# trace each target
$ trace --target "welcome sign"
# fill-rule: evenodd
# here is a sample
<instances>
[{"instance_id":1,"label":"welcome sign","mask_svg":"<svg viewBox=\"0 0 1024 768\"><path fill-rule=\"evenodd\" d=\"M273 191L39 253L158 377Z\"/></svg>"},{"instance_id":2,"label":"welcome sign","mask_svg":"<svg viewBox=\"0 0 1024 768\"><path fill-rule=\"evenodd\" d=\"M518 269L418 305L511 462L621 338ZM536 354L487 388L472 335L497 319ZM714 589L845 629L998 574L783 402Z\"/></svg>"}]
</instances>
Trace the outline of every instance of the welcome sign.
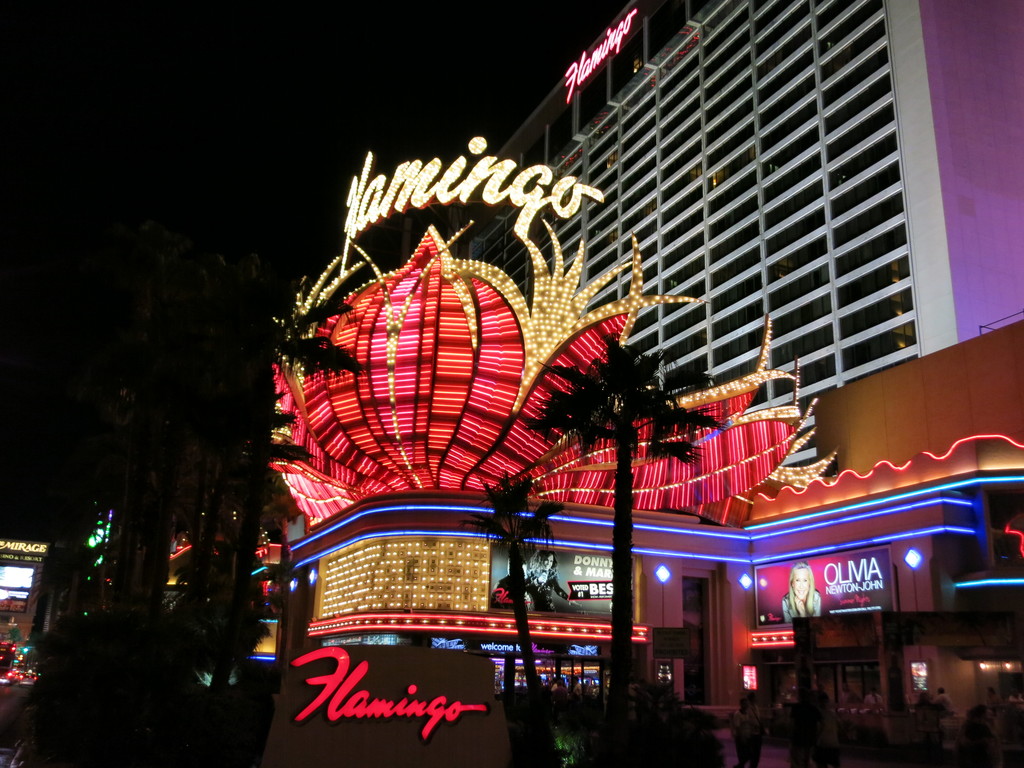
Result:
<instances>
[{"instance_id":1,"label":"welcome sign","mask_svg":"<svg viewBox=\"0 0 1024 768\"><path fill-rule=\"evenodd\" d=\"M892 591L892 571L888 547L834 553L815 557L795 559L759 567L755 571L757 595L758 626L770 626L791 623L794 616L816 617L891 610L893 606Z\"/></svg>"},{"instance_id":2,"label":"welcome sign","mask_svg":"<svg viewBox=\"0 0 1024 768\"><path fill-rule=\"evenodd\" d=\"M310 650L294 657L285 675L262 766L266 768L310 768L415 765L425 768L502 767L509 765L510 751L504 713L493 692L493 664L489 659L446 651L412 647L336 646Z\"/></svg>"}]
</instances>

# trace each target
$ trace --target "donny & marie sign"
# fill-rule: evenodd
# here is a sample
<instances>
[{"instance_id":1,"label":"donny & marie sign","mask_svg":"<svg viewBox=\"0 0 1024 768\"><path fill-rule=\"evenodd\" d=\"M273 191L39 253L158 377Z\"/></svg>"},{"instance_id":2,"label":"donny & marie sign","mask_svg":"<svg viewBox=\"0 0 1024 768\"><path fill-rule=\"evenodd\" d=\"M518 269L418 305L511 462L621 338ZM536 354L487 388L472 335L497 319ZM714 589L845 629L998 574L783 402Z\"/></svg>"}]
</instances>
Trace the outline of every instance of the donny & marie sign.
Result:
<instances>
[{"instance_id":1,"label":"donny & marie sign","mask_svg":"<svg viewBox=\"0 0 1024 768\"><path fill-rule=\"evenodd\" d=\"M758 626L771 626L792 623L793 617L813 617L889 610L893 609L892 588L892 573L888 548L883 547L795 559L755 568Z\"/></svg>"},{"instance_id":2,"label":"donny & marie sign","mask_svg":"<svg viewBox=\"0 0 1024 768\"><path fill-rule=\"evenodd\" d=\"M529 555L524 566L528 611L608 616L611 612L612 586L612 567L609 553L598 550L575 550L537 549ZM508 560L506 551L496 545L492 550L492 577L490 607L512 609L512 599L509 589Z\"/></svg>"}]
</instances>

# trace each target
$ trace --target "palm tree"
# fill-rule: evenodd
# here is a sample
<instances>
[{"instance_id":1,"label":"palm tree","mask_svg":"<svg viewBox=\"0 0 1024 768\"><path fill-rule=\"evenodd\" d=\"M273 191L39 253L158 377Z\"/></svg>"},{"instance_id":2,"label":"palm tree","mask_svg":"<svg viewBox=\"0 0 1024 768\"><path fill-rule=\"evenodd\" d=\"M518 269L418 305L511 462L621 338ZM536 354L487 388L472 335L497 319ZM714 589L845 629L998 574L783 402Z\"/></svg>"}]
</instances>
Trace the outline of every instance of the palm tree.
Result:
<instances>
[{"instance_id":1,"label":"palm tree","mask_svg":"<svg viewBox=\"0 0 1024 768\"><path fill-rule=\"evenodd\" d=\"M698 411L684 409L677 404L679 396L709 383L706 375L679 368L665 371L661 354L643 354L608 335L603 356L592 361L585 370L563 366L549 367L547 371L566 386L553 390L529 426L539 431L557 434L578 442L584 452L600 446L615 446L614 511L612 553L613 576L611 670L607 710L612 765L624 765L628 743L628 702L632 655L633 612L632 557L633 462L643 441L645 457L671 457L683 462L695 462L698 451L690 439L697 429L717 426L715 420Z\"/></svg>"},{"instance_id":2,"label":"palm tree","mask_svg":"<svg viewBox=\"0 0 1024 768\"><path fill-rule=\"evenodd\" d=\"M233 272L225 294L232 297L233 321L230 328L238 356L233 368L236 372L239 389L236 402L246 416L240 424L245 447L243 500L237 535L234 582L228 610L224 644L218 655L211 682L211 690L220 691L227 687L232 664L247 651L241 645L243 616L252 581L251 572L271 485L268 481L270 464L285 447L272 443L273 430L283 425L275 407L279 397L277 373L292 377L298 365L311 374L358 374L362 368L347 351L334 346L326 337L316 334L317 325L328 317L346 312L350 308L339 302L325 302L305 311L295 309L296 286L279 278L254 255L240 262Z\"/></svg>"},{"instance_id":3,"label":"palm tree","mask_svg":"<svg viewBox=\"0 0 1024 768\"><path fill-rule=\"evenodd\" d=\"M533 478L523 477L513 479L506 475L493 486L485 484L486 499L493 512L473 514L462 524L485 535L508 552L508 574L506 581L511 601L524 668L530 712L539 745L538 757L542 760L553 756L553 737L542 697L541 684L535 665L535 657L529 628L526 595L525 562L527 556L535 550L537 544L549 542L551 538L550 516L561 511L562 505L556 502L530 503ZM506 692L510 683L506 679Z\"/></svg>"}]
</instances>

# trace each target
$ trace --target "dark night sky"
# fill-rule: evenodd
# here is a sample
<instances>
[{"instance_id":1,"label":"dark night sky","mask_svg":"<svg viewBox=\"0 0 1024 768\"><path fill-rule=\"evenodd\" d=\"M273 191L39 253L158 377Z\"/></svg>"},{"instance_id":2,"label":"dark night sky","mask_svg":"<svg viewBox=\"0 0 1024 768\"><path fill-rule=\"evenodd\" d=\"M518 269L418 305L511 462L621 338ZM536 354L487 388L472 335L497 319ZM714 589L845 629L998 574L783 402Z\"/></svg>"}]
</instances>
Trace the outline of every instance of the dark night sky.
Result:
<instances>
[{"instance_id":1,"label":"dark night sky","mask_svg":"<svg viewBox=\"0 0 1024 768\"><path fill-rule=\"evenodd\" d=\"M548 2L419 4L407 11L392 3L364 3L355 11L338 4L315 10L302 4L240 3L15 3L0 11L0 153L0 413L6 437L0 457L0 537L50 538L63 511L57 493L67 457L89 425L86 415L66 397L69 375L111 320L98 292L79 273L79 262L103 243L105 234L115 222L135 226L149 218L191 238L199 249L235 258L254 251L288 277L319 272L339 247L343 197L367 150L375 150L384 169L403 159L455 158L473 135L484 135L496 150L559 80L569 63L603 31L623 5L619 1L559 0Z\"/></svg>"}]
</instances>

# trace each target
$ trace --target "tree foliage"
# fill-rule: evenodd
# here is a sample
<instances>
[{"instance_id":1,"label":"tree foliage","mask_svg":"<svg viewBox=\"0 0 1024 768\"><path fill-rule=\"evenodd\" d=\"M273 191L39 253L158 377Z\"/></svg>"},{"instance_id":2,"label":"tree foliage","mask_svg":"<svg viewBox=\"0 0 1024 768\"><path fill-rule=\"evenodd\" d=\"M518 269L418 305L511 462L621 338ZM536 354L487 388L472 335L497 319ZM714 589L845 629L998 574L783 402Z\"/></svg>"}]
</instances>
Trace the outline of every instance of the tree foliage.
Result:
<instances>
[{"instance_id":1,"label":"tree foliage","mask_svg":"<svg viewBox=\"0 0 1024 768\"><path fill-rule=\"evenodd\" d=\"M535 502L530 499L533 480L528 477L511 478L506 474L495 486L485 485L485 497L491 512L473 514L462 524L485 535L508 553L508 573L504 580L511 599L521 657L523 661L530 715L530 723L534 736L531 742L536 748L533 761L546 766L554 756L554 745L548 709L542 695L541 683L536 669L535 656L529 625L526 592L525 565L527 556L535 550L538 544L550 541L552 534L549 519L562 510L562 505L554 502ZM506 691L511 682L506 679Z\"/></svg>"},{"instance_id":2,"label":"tree foliage","mask_svg":"<svg viewBox=\"0 0 1024 768\"><path fill-rule=\"evenodd\" d=\"M602 355L584 369L553 365L547 372L561 383L542 405L538 416L529 422L532 428L578 441L584 452L603 445L614 446L616 469L614 495L612 555L613 575L611 671L607 709L612 763L624 764L628 741L628 702L632 665L633 602L632 559L633 463L644 440L644 456L669 456L683 462L695 461L698 452L691 439L698 429L716 426L715 421L701 412L679 407L678 397L708 384L706 375L679 368L666 371L661 354L644 354L609 335Z\"/></svg>"}]
</instances>

